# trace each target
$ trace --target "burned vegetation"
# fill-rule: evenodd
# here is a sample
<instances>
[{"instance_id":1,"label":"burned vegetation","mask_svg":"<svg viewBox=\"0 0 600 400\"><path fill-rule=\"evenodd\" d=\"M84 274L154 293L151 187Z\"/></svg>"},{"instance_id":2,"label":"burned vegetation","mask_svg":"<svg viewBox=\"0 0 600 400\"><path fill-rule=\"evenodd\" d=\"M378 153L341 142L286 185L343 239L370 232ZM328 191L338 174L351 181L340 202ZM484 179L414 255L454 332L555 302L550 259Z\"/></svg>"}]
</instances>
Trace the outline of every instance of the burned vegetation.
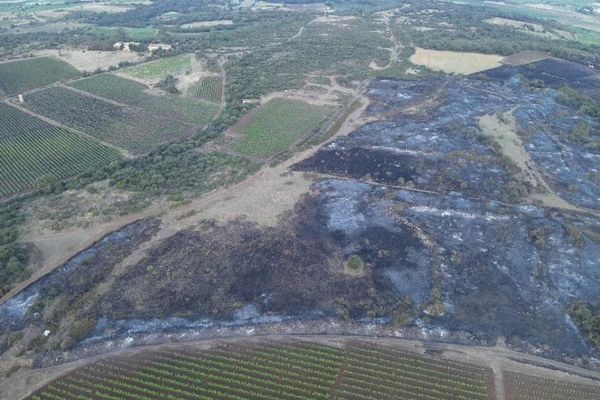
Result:
<instances>
[{"instance_id":1,"label":"burned vegetation","mask_svg":"<svg viewBox=\"0 0 600 400\"><path fill-rule=\"evenodd\" d=\"M596 178L599 156L596 115L587 107L575 106L565 86L578 87L581 66L554 59L519 67L501 67L473 77L434 77L422 80L372 80L367 91L372 101L368 112L379 120L331 143L294 167L298 171L326 174L274 227L263 227L242 218L225 223L207 221L163 239L118 276L110 272L154 232L154 221L141 221L124 230L126 239L117 249L99 243L89 249L95 255L88 266L81 255L0 307L0 316L11 322L1 328L5 343L17 333L25 336L4 348L19 346L47 354L40 363L57 361L63 348L81 351L160 340L168 334L204 331L223 336L233 327L253 328L268 325L280 333L293 323L295 333L329 332L358 333L357 326L379 334L493 345L501 336L513 348L571 361L597 357L596 338L584 325L597 308L589 306L600 297L600 187ZM82 334L62 330L73 320L87 321ZM46 330L52 331L44 341L24 340ZM599 95L586 86L585 100Z\"/></svg>"}]
</instances>

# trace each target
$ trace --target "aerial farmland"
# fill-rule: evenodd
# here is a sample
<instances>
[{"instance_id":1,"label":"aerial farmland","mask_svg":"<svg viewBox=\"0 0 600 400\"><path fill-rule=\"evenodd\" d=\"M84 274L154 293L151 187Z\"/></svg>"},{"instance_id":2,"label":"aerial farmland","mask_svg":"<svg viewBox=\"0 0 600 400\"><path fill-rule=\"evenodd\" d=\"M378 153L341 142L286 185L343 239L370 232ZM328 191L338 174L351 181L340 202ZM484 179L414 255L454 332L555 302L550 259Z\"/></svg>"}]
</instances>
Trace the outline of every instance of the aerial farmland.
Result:
<instances>
[{"instance_id":1,"label":"aerial farmland","mask_svg":"<svg viewBox=\"0 0 600 400\"><path fill-rule=\"evenodd\" d=\"M600 10L594 2L545 0L500 2L404 1L391 0L269 1L14 0L0 2L0 399L251 399L600 400Z\"/></svg>"}]
</instances>

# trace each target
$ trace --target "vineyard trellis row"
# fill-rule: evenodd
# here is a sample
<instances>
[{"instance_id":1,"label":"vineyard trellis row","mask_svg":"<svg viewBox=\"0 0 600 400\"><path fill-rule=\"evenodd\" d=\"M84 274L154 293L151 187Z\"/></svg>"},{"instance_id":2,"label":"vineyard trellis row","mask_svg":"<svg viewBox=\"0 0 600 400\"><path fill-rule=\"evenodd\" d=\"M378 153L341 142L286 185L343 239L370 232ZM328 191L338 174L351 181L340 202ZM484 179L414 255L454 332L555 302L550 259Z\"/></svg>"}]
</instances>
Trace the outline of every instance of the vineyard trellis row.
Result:
<instances>
[{"instance_id":1,"label":"vineyard trellis row","mask_svg":"<svg viewBox=\"0 0 600 400\"><path fill-rule=\"evenodd\" d=\"M174 118L166 118L148 111L121 106L62 87L51 87L25 96L25 104L30 110L69 127L79 130L89 135L131 151L137 153L148 151L163 143L171 142L179 138L188 137L194 133L193 125Z\"/></svg>"},{"instance_id":2,"label":"vineyard trellis row","mask_svg":"<svg viewBox=\"0 0 600 400\"><path fill-rule=\"evenodd\" d=\"M223 93L222 94L223 78L220 76L208 76L203 78L198 82L192 85L188 88L187 95L191 97L205 100L211 102L216 103L220 103L222 99Z\"/></svg>"},{"instance_id":3,"label":"vineyard trellis row","mask_svg":"<svg viewBox=\"0 0 600 400\"><path fill-rule=\"evenodd\" d=\"M147 92L148 86L138 82L108 73L103 73L72 82L70 86L88 93L135 107L144 113L159 116L164 120L176 120L188 124L206 124L218 112L218 106L203 100L168 94L154 95Z\"/></svg>"},{"instance_id":4,"label":"vineyard trellis row","mask_svg":"<svg viewBox=\"0 0 600 400\"><path fill-rule=\"evenodd\" d=\"M354 343L342 349L322 345L297 342L284 344L265 343L222 345L209 350L177 349L161 350L144 353L126 359L118 357L98 361L70 373L34 393L29 399L123 399L142 400L167 399L279 399L284 400L331 399L376 399L409 398L427 400L486 399L490 388L491 371L483 368L399 352L383 348Z\"/></svg>"},{"instance_id":5,"label":"vineyard trellis row","mask_svg":"<svg viewBox=\"0 0 600 400\"><path fill-rule=\"evenodd\" d=\"M79 71L69 64L60 60L50 57L40 57L6 62L0 63L0 92L5 95L12 96L35 88L42 87L57 82L79 76Z\"/></svg>"},{"instance_id":6,"label":"vineyard trellis row","mask_svg":"<svg viewBox=\"0 0 600 400\"><path fill-rule=\"evenodd\" d=\"M270 156L280 151L284 151L301 138L317 130L332 110L332 107L318 106L301 101L281 98L277 98L268 102L257 111L253 119L243 130L244 136L233 145L234 150L244 154L262 157Z\"/></svg>"},{"instance_id":7,"label":"vineyard trellis row","mask_svg":"<svg viewBox=\"0 0 600 400\"><path fill-rule=\"evenodd\" d=\"M51 176L56 179L66 178L108 164L113 161L120 159L120 153L113 149L94 142L89 139L80 137L76 134L60 128L51 127L0 140L0 196L4 196L19 192L35 186L39 179L46 176Z\"/></svg>"},{"instance_id":8,"label":"vineyard trellis row","mask_svg":"<svg viewBox=\"0 0 600 400\"><path fill-rule=\"evenodd\" d=\"M537 400L541 399L546 400L600 400L600 387L582 384L574 384L547 378L543 378L525 375L504 371L504 379L506 384L507 400Z\"/></svg>"}]
</instances>

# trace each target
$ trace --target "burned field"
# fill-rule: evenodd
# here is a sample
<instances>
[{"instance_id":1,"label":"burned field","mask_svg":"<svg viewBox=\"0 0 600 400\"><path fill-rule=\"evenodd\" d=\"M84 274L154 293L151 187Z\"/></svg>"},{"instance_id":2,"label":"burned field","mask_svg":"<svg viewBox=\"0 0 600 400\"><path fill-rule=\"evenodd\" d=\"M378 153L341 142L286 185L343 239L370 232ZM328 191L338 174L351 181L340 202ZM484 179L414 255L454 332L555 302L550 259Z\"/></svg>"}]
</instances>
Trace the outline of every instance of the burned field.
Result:
<instances>
[{"instance_id":1,"label":"burned field","mask_svg":"<svg viewBox=\"0 0 600 400\"><path fill-rule=\"evenodd\" d=\"M579 65L561 61L562 79L547 74L541 66L545 63L559 63L555 60L544 60L531 66L515 67L504 66L473 78L452 78L444 77L413 81L378 80L371 84L369 94L373 101L370 112L383 116L384 120L367 125L347 137L334 142L316 156L298 164L297 169L337 175L388 185L412 185L416 188L442 193L459 192L467 196L516 204L531 194L548 191L541 182L528 180L518 166L479 126L478 119L486 115L497 115L503 120L510 113L515 123L504 122L520 139L551 190L574 205L592 209L600 209L600 187L598 177L600 156L597 120L561 102L561 92L556 88L565 86L568 81L575 87L579 85ZM566 67L572 67L573 82L567 80ZM514 72L506 77L507 68ZM584 131L583 137L577 136L580 130ZM531 74L539 69L537 76ZM600 98L600 90L595 94Z\"/></svg>"},{"instance_id":2,"label":"burned field","mask_svg":"<svg viewBox=\"0 0 600 400\"><path fill-rule=\"evenodd\" d=\"M376 80L369 85L370 113L379 120L333 142L293 168L324 175L275 227L263 227L242 218L225 223L207 221L163 239L118 275L111 272L158 229L156 221L139 221L114 234L122 238L112 244L112 234L89 249L62 267L0 307L0 316L7 321L0 332L5 351L18 346L39 355L38 364L44 365L121 346L209 336L262 333L339 333L376 334L487 345L494 345L502 336L509 347L563 360L595 359L599 353L569 317L569 309L575 303L594 303L600 296L600 220L594 210L600 209L600 188L594 178L598 168L597 123L593 117L563 102L560 90L550 79L541 85L547 74L526 77L516 72L507 76L493 70L484 77L438 77L410 81ZM479 124L481 116L494 115L500 125L518 137L529 157L524 162L536 175L520 169L516 154L508 154ZM532 201L550 193L569 202L573 207L555 208ZM573 133L582 122L588 125L585 141ZM66 328L74 321L82 321L75 332ZM22 336L16 342L11 339L16 332Z\"/></svg>"}]
</instances>

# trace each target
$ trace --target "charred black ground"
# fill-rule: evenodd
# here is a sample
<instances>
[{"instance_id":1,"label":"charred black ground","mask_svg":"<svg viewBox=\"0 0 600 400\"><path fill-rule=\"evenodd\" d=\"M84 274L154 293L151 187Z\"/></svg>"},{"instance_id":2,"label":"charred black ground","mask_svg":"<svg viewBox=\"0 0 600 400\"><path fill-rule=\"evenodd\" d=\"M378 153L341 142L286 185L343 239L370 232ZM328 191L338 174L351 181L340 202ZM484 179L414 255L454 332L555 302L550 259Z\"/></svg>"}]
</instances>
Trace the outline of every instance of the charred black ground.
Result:
<instances>
[{"instance_id":1,"label":"charred black ground","mask_svg":"<svg viewBox=\"0 0 600 400\"><path fill-rule=\"evenodd\" d=\"M561 101L561 86L577 87L582 79L594 81L593 73L580 65L549 59L527 67L502 67L477 77L437 77L411 81L373 80L368 88L372 103L369 112L381 118L334 142L294 168L338 176L319 182L275 228L264 228L242 219L224 225L208 221L195 229L182 231L167 239L115 281L109 279L111 269L156 230L156 221L141 221L112 234L0 308L0 317L10 322L0 327L5 343L16 333L35 338L45 329L64 333L48 340L30 339L28 348L46 355L40 359L44 364L60 358L61 349L73 349L75 354L95 346L100 351L117 343L129 344L171 333L205 330L217 336L233 326L253 328L267 323L284 331L286 324L317 321L325 332L335 325L336 332L344 331L345 323L370 327L371 332L493 345L501 335L511 347L562 359L589 358L599 355L567 315L572 304L600 299L600 221L592 212L554 209L523 202L540 189L524 179L521 172L478 127L479 116L512 112L522 142L552 190L573 205L588 209L600 209L600 186L593 180L600 161L596 118ZM572 135L581 122L589 127L585 141ZM77 332L65 331L73 320L88 322ZM586 85L589 96L596 96L593 85Z\"/></svg>"}]
</instances>

